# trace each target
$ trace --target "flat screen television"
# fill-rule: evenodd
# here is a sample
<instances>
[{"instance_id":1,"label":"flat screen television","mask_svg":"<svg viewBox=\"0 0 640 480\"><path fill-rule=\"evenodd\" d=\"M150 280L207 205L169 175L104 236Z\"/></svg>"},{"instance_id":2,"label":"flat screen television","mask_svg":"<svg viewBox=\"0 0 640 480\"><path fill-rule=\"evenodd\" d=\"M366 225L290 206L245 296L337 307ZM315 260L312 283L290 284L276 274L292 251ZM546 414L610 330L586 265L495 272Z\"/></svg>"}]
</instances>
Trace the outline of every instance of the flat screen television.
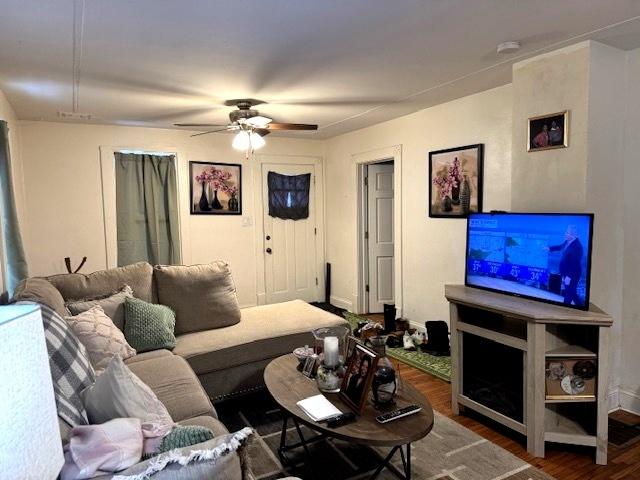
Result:
<instances>
[{"instance_id":1,"label":"flat screen television","mask_svg":"<svg viewBox=\"0 0 640 480\"><path fill-rule=\"evenodd\" d=\"M468 218L467 233L465 282L467 286L479 288L584 310L589 310L589 300L593 221L593 214L539 213L511 213L494 212L490 213L471 213Z\"/></svg>"}]
</instances>

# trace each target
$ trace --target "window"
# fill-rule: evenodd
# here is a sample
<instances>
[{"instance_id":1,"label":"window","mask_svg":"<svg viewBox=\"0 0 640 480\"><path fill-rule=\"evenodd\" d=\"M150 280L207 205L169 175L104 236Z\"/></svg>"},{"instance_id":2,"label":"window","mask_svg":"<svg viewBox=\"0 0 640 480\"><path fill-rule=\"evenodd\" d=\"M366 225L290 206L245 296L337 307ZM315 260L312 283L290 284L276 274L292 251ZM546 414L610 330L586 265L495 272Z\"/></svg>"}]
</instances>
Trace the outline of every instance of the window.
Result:
<instances>
[{"instance_id":1,"label":"window","mask_svg":"<svg viewBox=\"0 0 640 480\"><path fill-rule=\"evenodd\" d=\"M279 174L275 172L270 171L267 176L269 208L269 215L276 218L297 220L308 218L309 214L309 195L311 174L296 175L292 176Z\"/></svg>"},{"instance_id":2,"label":"window","mask_svg":"<svg viewBox=\"0 0 640 480\"><path fill-rule=\"evenodd\" d=\"M122 266L141 261L146 261L152 264L174 264L180 262L180 254L177 189L175 155L153 152L119 151L114 153L115 159L116 215L117 241L117 265Z\"/></svg>"}]
</instances>

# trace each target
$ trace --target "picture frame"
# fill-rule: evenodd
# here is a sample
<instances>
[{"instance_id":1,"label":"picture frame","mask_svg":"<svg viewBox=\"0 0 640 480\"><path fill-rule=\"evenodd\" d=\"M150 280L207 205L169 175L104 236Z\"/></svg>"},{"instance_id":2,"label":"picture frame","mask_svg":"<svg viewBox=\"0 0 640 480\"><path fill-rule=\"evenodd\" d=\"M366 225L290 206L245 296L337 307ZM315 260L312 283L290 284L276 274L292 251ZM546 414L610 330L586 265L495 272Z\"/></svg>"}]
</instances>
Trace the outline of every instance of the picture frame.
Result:
<instances>
[{"instance_id":1,"label":"picture frame","mask_svg":"<svg viewBox=\"0 0 640 480\"><path fill-rule=\"evenodd\" d=\"M528 118L527 141L527 151L532 152L562 148L568 147L569 127L569 111L565 110L560 112L544 115L532 117Z\"/></svg>"},{"instance_id":2,"label":"picture frame","mask_svg":"<svg viewBox=\"0 0 640 480\"><path fill-rule=\"evenodd\" d=\"M483 194L483 168L484 144L475 144L429 152L428 168L429 182L429 218L467 218L469 213L482 212Z\"/></svg>"},{"instance_id":3,"label":"picture frame","mask_svg":"<svg viewBox=\"0 0 640 480\"><path fill-rule=\"evenodd\" d=\"M365 406L379 358L376 353L358 342L355 343L352 355L347 360L347 369L340 388L339 396L343 402L357 414L361 414ZM364 365L366 365L366 369L363 371Z\"/></svg>"},{"instance_id":4,"label":"picture frame","mask_svg":"<svg viewBox=\"0 0 640 480\"><path fill-rule=\"evenodd\" d=\"M318 359L319 359L318 355L312 355L307 357L304 364L302 371L303 375L309 378L314 378L316 374L317 368Z\"/></svg>"},{"instance_id":5,"label":"picture frame","mask_svg":"<svg viewBox=\"0 0 640 480\"><path fill-rule=\"evenodd\" d=\"M242 164L196 161L189 161L190 191L190 214L195 215L242 215Z\"/></svg>"}]
</instances>

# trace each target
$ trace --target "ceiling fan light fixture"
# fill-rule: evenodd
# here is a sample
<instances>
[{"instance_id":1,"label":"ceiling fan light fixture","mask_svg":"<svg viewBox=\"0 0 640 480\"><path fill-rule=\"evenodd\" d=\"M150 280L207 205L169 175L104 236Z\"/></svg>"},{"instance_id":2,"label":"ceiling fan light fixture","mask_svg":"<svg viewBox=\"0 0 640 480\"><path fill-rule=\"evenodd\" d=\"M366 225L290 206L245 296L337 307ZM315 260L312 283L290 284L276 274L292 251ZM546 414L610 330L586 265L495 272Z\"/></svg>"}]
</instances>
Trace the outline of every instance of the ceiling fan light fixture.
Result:
<instances>
[{"instance_id":1,"label":"ceiling fan light fixture","mask_svg":"<svg viewBox=\"0 0 640 480\"><path fill-rule=\"evenodd\" d=\"M262 136L254 132L250 133L249 141L250 139L250 144L253 150L257 150L265 146L266 143Z\"/></svg>"},{"instance_id":2,"label":"ceiling fan light fixture","mask_svg":"<svg viewBox=\"0 0 640 480\"><path fill-rule=\"evenodd\" d=\"M236 150L243 151L247 151L251 145L249 132L244 130L240 130L235 136L232 142L232 147Z\"/></svg>"}]
</instances>

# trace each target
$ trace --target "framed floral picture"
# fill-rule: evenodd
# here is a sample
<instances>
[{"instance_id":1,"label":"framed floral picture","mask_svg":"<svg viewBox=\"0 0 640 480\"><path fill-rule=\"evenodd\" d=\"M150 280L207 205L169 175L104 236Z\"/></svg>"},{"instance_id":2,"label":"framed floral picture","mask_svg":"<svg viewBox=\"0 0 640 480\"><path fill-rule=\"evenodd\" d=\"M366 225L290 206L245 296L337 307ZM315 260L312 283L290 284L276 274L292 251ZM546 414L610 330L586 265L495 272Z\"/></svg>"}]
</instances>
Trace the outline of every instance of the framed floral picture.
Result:
<instances>
[{"instance_id":1,"label":"framed floral picture","mask_svg":"<svg viewBox=\"0 0 640 480\"><path fill-rule=\"evenodd\" d=\"M429 216L440 218L466 218L470 212L482 212L483 158L483 144L477 144L460 147L429 152Z\"/></svg>"},{"instance_id":2,"label":"framed floral picture","mask_svg":"<svg viewBox=\"0 0 640 480\"><path fill-rule=\"evenodd\" d=\"M191 214L216 215L242 215L242 189L241 164L216 163L191 161L189 164L190 182Z\"/></svg>"}]
</instances>

